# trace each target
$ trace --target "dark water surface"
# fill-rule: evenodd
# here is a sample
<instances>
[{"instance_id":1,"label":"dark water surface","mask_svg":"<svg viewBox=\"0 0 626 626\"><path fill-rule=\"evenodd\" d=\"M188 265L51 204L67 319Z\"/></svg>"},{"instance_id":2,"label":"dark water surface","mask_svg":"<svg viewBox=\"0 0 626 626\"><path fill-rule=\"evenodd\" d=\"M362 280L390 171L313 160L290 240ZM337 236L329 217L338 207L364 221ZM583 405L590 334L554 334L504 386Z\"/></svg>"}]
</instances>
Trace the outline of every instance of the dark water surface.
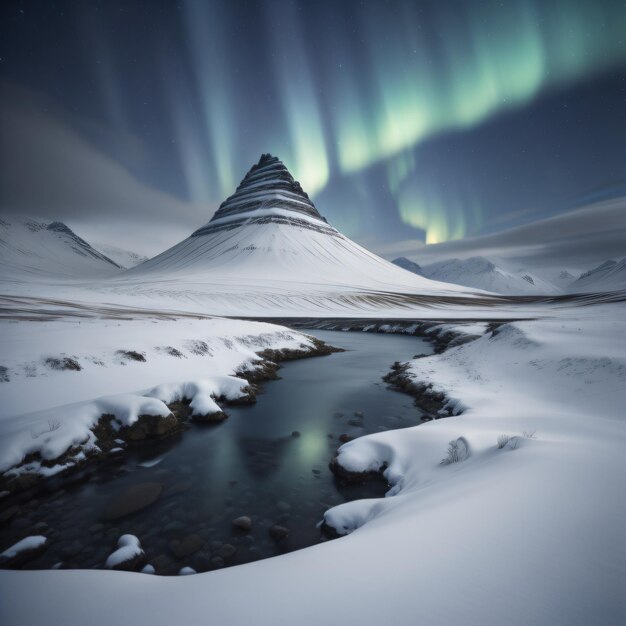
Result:
<instances>
[{"instance_id":1,"label":"dark water surface","mask_svg":"<svg viewBox=\"0 0 626 626\"><path fill-rule=\"evenodd\" d=\"M383 495L386 489L383 481L343 488L337 485L327 466L339 445L340 434L355 436L419 424L421 415L410 396L388 389L382 378L395 360L405 360L418 353L432 353L430 344L417 337L317 330L310 333L334 346L345 348L347 352L285 363L279 373L282 380L265 383L255 405L225 408L229 418L217 426L193 425L178 438L145 447L92 470L89 479L23 504L10 523L0 529L0 551L29 534L46 534L50 539L47 551L24 567L46 569L62 561L64 567L101 568L123 533L136 534L157 573L174 574L185 565L202 571L263 558L315 544L324 539L316 525L327 508L349 500ZM164 488L163 496L148 508L121 520L106 522L101 518L106 505L128 486L145 482L160 482ZM196 534L193 543L202 547L184 558L175 557L171 543ZM246 533L232 527L232 519L244 515L252 517L252 530ZM276 542L267 531L274 523L289 528L289 538Z\"/></svg>"}]
</instances>

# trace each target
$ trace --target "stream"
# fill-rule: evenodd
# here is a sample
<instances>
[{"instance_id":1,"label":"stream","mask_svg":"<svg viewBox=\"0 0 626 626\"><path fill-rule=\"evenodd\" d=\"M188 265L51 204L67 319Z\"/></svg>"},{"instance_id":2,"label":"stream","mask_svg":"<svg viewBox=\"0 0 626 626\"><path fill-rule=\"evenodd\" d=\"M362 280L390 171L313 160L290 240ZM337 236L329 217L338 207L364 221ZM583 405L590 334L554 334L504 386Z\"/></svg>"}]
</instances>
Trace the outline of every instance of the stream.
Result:
<instances>
[{"instance_id":1,"label":"stream","mask_svg":"<svg viewBox=\"0 0 626 626\"><path fill-rule=\"evenodd\" d=\"M201 572L273 556L326 541L317 525L327 508L358 498L383 496L387 488L383 479L347 487L340 487L327 467L345 435L352 438L384 430L409 427L421 423L421 414L411 397L391 389L381 380L394 361L433 352L429 342L412 336L314 330L306 332L346 352L283 363L279 373L281 380L266 382L254 405L225 407L229 419L216 426L191 425L181 436L145 446L90 468L89 473L20 505L18 513L0 530L1 550L30 533L49 536L49 548L24 566L29 569L66 568L102 568L123 533L136 534L157 574L174 575L185 565ZM160 483L163 494L150 506L120 519L106 519L107 506L129 486L147 483ZM247 515L253 523L250 532L233 527L233 519ZM288 537L276 541L268 530L276 524L289 530Z\"/></svg>"}]
</instances>

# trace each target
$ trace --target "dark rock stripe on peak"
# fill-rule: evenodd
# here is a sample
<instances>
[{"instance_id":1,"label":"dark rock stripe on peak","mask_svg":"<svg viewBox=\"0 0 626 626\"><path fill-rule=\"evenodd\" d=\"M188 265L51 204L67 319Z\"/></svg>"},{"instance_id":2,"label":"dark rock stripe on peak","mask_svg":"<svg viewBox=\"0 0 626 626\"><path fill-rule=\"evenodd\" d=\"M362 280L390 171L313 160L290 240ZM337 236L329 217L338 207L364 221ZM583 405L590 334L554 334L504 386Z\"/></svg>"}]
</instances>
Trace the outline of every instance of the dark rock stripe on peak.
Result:
<instances>
[{"instance_id":1,"label":"dark rock stripe on peak","mask_svg":"<svg viewBox=\"0 0 626 626\"><path fill-rule=\"evenodd\" d=\"M233 194L224 201L209 223L193 233L191 237L200 236L241 225L244 219L265 220L261 223L273 222L317 230L330 235L338 235L337 231L328 225L299 183L295 180L286 167L278 158L269 154L263 154L258 163L252 166ZM249 215L257 211L262 211L269 208L292 212L293 216L279 215ZM317 221L312 222L310 217Z\"/></svg>"}]
</instances>

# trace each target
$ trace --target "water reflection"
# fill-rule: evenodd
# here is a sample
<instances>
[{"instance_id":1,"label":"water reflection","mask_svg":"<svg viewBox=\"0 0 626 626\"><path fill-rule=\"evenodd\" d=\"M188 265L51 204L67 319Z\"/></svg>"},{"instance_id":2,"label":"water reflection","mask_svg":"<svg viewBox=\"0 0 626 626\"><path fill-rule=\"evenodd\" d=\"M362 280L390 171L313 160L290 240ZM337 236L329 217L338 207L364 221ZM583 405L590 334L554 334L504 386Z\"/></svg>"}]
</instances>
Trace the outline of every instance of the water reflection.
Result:
<instances>
[{"instance_id":1,"label":"water reflection","mask_svg":"<svg viewBox=\"0 0 626 626\"><path fill-rule=\"evenodd\" d=\"M280 372L282 380L266 384L255 405L228 408L229 419L214 427L193 425L182 436L143 448L89 469L72 485L20 505L20 512L0 534L2 550L27 534L48 534L51 546L27 567L48 568L62 561L64 567L101 568L122 533L138 535L149 560L161 574L176 574L181 567L189 565L200 571L238 564L312 545L323 539L316 525L327 508L354 498L384 495L385 483L339 488L326 466L340 444L340 436L354 437L383 429L407 427L420 423L420 414L409 396L388 389L380 380L395 360L408 359L417 352L430 352L430 346L416 337L315 331L316 336L348 351L330 356L287 363ZM163 495L149 508L122 519L106 522L102 515L109 502L130 486L147 482L161 483ZM239 516L249 516L253 523L249 533L233 527L232 521ZM289 528L289 537L277 542L269 532L274 524ZM193 551L180 557L181 545L193 545Z\"/></svg>"}]
</instances>

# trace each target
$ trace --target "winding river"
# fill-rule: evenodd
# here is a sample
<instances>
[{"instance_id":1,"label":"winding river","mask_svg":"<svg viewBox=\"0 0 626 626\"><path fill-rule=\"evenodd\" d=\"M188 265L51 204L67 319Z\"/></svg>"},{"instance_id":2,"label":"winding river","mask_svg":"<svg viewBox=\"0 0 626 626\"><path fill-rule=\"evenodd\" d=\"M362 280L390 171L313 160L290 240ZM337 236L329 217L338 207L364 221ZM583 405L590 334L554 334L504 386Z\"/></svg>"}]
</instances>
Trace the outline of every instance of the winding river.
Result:
<instances>
[{"instance_id":1,"label":"winding river","mask_svg":"<svg viewBox=\"0 0 626 626\"><path fill-rule=\"evenodd\" d=\"M121 455L118 459L91 469L86 477L21 505L20 511L2 531L4 544L11 545L12 536L23 537L25 532L46 534L51 538L48 550L27 564L30 569L55 567L101 568L123 533L137 534L149 560L160 574L176 574L183 565L202 571L248 562L308 546L326 540L316 526L326 509L350 499L383 495L387 487L382 480L358 486L340 487L327 467L343 435L351 438L382 430L409 427L420 423L421 415L410 396L389 389L382 379L394 361L433 352L429 343L417 337L356 332L310 331L314 336L346 352L285 363L279 372L281 380L264 383L255 405L227 407L228 420L216 426L193 425L182 436ZM130 486L148 482L162 484L163 492L158 500L143 510L121 519L105 521L102 515L109 503ZM249 533L235 528L231 521L240 516L251 517L252 527ZM289 529L288 537L278 541L268 531L274 524Z\"/></svg>"}]
</instances>

